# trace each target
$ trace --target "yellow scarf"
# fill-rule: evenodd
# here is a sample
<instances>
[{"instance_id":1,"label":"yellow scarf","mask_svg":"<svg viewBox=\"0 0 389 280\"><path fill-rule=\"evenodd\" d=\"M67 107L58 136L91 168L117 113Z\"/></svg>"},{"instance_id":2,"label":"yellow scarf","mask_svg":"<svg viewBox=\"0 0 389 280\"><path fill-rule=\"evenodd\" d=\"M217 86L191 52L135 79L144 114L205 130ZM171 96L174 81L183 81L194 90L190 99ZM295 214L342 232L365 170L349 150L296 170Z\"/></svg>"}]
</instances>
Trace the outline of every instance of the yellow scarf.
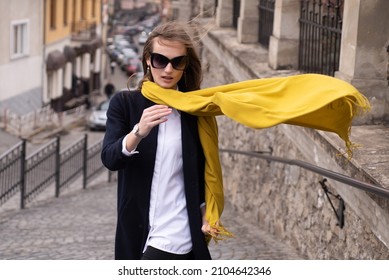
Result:
<instances>
[{"instance_id":1,"label":"yellow scarf","mask_svg":"<svg viewBox=\"0 0 389 280\"><path fill-rule=\"evenodd\" d=\"M328 76L316 74L304 74L293 76L250 80L183 93L179 91L162 88L150 81L144 82L142 89L142 93L145 97L158 104L164 104L185 112L198 116L199 135L203 148L206 160L205 173L205 185L206 217L211 227L217 229L221 235L232 235L220 224L220 219L224 205L224 199L221 168L219 159L217 125L215 116L224 115L246 126L257 129L270 127L282 123L296 125L333 132L338 134L345 142L349 156L352 156L352 144L349 139L349 134L353 117L370 109L369 101L351 85L344 81ZM219 236L213 236L215 241L222 238Z\"/></svg>"}]
</instances>

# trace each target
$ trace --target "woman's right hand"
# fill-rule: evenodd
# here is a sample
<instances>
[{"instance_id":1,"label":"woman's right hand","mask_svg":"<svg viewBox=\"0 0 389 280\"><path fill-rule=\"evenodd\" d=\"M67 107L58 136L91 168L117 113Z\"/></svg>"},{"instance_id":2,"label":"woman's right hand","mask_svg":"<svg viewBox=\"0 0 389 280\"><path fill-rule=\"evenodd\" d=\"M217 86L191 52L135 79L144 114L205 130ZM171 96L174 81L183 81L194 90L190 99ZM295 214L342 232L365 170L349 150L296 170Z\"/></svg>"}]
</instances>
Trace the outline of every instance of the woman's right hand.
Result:
<instances>
[{"instance_id":1,"label":"woman's right hand","mask_svg":"<svg viewBox=\"0 0 389 280\"><path fill-rule=\"evenodd\" d=\"M153 105L143 111L141 118L138 124L138 135L143 136L141 137L137 136L130 132L125 139L125 148L128 152L133 151L144 137L148 136L148 135L153 127L167 121L167 116L172 113L172 109L165 105Z\"/></svg>"},{"instance_id":2,"label":"woman's right hand","mask_svg":"<svg viewBox=\"0 0 389 280\"><path fill-rule=\"evenodd\" d=\"M167 116L172 113L172 108L169 107L165 105L154 105L150 107L145 109L138 124L139 130L139 134L145 137L148 135L153 127L167 121Z\"/></svg>"}]
</instances>

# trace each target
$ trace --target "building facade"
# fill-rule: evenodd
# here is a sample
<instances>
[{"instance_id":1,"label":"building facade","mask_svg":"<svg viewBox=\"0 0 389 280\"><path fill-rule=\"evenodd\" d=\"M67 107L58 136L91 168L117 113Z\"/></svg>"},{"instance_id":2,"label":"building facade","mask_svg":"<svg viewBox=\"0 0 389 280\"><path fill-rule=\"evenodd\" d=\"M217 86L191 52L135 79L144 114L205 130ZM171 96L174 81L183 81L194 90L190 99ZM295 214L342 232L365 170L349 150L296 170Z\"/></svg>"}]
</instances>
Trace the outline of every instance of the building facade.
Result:
<instances>
[{"instance_id":1,"label":"building facade","mask_svg":"<svg viewBox=\"0 0 389 280\"><path fill-rule=\"evenodd\" d=\"M45 63L46 67L43 76L44 76L43 83L44 87L43 94L43 101L45 104L50 103L55 111L61 112L84 103L88 105L88 101L91 95L98 91L101 85L103 44L102 41L102 4L101 0L45 0L45 23L44 28L45 32L44 43L45 47L44 51Z\"/></svg>"},{"instance_id":2,"label":"building facade","mask_svg":"<svg viewBox=\"0 0 389 280\"><path fill-rule=\"evenodd\" d=\"M43 5L44 1L40 0L36 1L20 0L12 1L0 0L0 32L1 36L0 45L0 111L11 110L19 114L24 114L32 111L42 106L42 81L43 77L42 73L43 47Z\"/></svg>"},{"instance_id":3,"label":"building facade","mask_svg":"<svg viewBox=\"0 0 389 280\"><path fill-rule=\"evenodd\" d=\"M1 24L0 28L2 36L0 58L0 108L2 116L24 116L45 107L50 107L58 113L82 104L88 104L89 97L99 90L103 76L102 56L104 55L102 42L103 24L102 20L103 0L43 0L34 2L21 0L12 1L0 0Z\"/></svg>"}]
</instances>

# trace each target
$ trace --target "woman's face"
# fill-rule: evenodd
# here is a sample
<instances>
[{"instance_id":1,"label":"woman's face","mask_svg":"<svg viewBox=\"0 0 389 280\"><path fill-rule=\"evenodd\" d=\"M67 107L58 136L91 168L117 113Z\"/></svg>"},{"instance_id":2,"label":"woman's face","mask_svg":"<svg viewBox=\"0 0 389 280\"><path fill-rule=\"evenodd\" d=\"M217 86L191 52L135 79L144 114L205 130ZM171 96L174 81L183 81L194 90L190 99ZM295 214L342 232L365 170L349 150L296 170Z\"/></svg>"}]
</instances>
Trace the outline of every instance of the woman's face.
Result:
<instances>
[{"instance_id":1,"label":"woman's face","mask_svg":"<svg viewBox=\"0 0 389 280\"><path fill-rule=\"evenodd\" d=\"M146 60L147 64L150 68L153 79L155 83L164 88L171 89L176 89L178 81L181 79L184 70L182 69L181 65L178 67L180 70L175 69L172 64L173 63L168 63L163 69L160 62L167 59L166 58L171 60L177 58L175 61L179 60L179 57L186 56L186 49L185 45L180 42L176 41L172 41L155 38L153 42L154 65L158 68L153 67L152 62L150 57ZM165 58L161 57L160 55L164 56Z\"/></svg>"}]
</instances>

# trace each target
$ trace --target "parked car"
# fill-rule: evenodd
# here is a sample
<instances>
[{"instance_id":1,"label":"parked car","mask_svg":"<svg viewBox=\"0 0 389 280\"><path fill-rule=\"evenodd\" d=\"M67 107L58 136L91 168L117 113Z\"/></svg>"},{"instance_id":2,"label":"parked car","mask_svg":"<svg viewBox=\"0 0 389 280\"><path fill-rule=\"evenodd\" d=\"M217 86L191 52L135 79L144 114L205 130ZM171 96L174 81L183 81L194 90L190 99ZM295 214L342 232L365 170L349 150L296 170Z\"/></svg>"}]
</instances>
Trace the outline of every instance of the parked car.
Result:
<instances>
[{"instance_id":1,"label":"parked car","mask_svg":"<svg viewBox=\"0 0 389 280\"><path fill-rule=\"evenodd\" d=\"M138 40L138 44L143 45L145 44L148 38L148 36L147 32L144 31L139 35Z\"/></svg>"},{"instance_id":2,"label":"parked car","mask_svg":"<svg viewBox=\"0 0 389 280\"><path fill-rule=\"evenodd\" d=\"M121 52L120 51L116 49L114 45L109 45L107 48L107 52L111 60L117 61L119 57L121 54Z\"/></svg>"},{"instance_id":3,"label":"parked car","mask_svg":"<svg viewBox=\"0 0 389 280\"><path fill-rule=\"evenodd\" d=\"M143 26L139 25L133 25L135 26L130 26L125 28L124 34L129 36L133 36L138 34L143 30Z\"/></svg>"},{"instance_id":4,"label":"parked car","mask_svg":"<svg viewBox=\"0 0 389 280\"><path fill-rule=\"evenodd\" d=\"M136 58L129 59L125 67L125 70L128 76L130 76L135 73L137 72L141 72L142 70L142 65L140 59L136 57Z\"/></svg>"},{"instance_id":5,"label":"parked car","mask_svg":"<svg viewBox=\"0 0 389 280\"><path fill-rule=\"evenodd\" d=\"M115 41L115 43L114 44L117 49L119 49L126 48L130 46L130 44L127 40L123 39L122 39Z\"/></svg>"},{"instance_id":6,"label":"parked car","mask_svg":"<svg viewBox=\"0 0 389 280\"><path fill-rule=\"evenodd\" d=\"M118 61L119 63L122 67L122 69L126 69L125 68L128 63L128 61L139 57L138 53L133 50L134 49L128 48L124 48L126 49L122 49L122 56Z\"/></svg>"},{"instance_id":7,"label":"parked car","mask_svg":"<svg viewBox=\"0 0 389 280\"><path fill-rule=\"evenodd\" d=\"M106 130L107 112L109 105L110 100L109 99L102 102L95 108L93 108L87 120L87 125L90 130Z\"/></svg>"}]
</instances>

